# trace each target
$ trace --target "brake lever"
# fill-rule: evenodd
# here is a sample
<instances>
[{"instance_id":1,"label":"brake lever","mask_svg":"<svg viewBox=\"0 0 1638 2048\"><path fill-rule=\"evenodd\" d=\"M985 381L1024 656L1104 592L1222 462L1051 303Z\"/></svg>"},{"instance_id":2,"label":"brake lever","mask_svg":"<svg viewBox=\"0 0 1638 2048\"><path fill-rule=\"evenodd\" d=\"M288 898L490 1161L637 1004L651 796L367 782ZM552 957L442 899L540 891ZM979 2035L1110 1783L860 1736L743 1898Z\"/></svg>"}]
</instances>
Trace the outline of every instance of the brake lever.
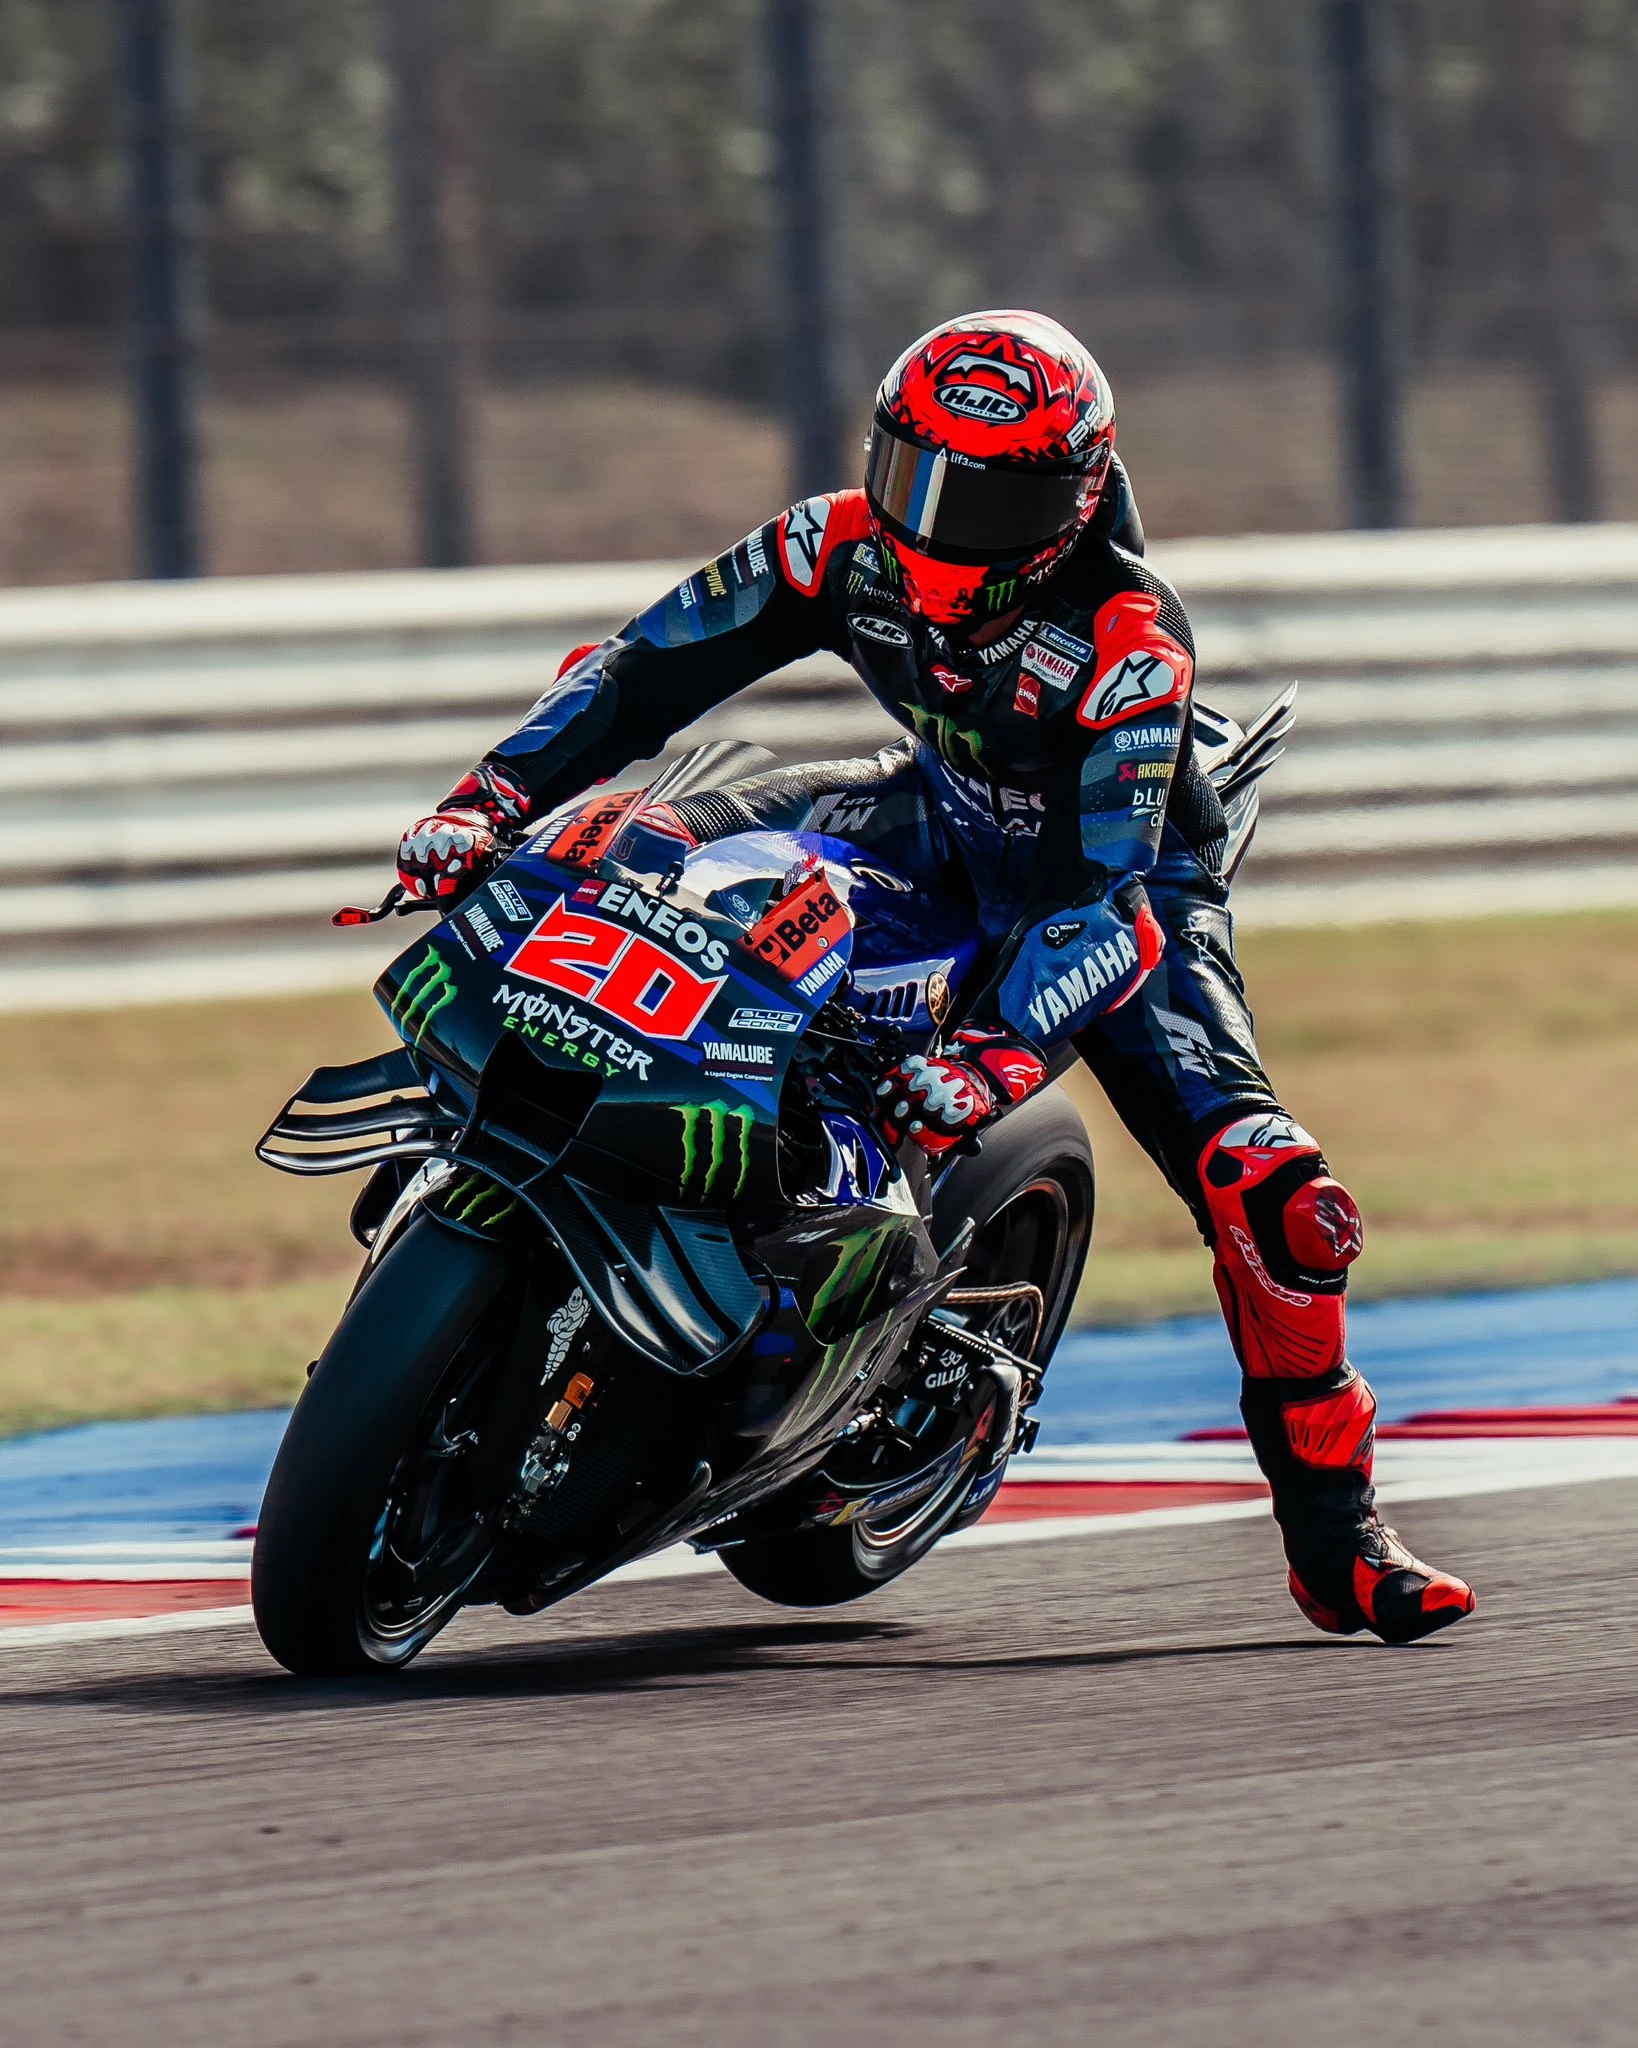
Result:
<instances>
[{"instance_id":1,"label":"brake lever","mask_svg":"<svg viewBox=\"0 0 1638 2048\"><path fill-rule=\"evenodd\" d=\"M373 909L355 906L344 906L333 913L330 921L334 927L345 928L377 923L392 915L403 915L422 910L433 910L441 907L435 899L415 898L408 897L403 885L395 882L379 904Z\"/></svg>"}]
</instances>

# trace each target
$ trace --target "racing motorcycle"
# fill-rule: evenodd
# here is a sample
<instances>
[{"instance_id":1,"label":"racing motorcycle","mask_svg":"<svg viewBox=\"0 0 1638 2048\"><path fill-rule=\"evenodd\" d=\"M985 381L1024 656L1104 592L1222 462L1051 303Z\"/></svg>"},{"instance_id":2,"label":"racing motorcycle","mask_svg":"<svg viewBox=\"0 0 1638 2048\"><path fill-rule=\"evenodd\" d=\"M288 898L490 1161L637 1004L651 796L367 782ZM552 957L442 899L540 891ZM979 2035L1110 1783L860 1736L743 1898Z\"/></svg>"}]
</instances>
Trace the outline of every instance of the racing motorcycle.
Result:
<instances>
[{"instance_id":1,"label":"racing motorcycle","mask_svg":"<svg viewBox=\"0 0 1638 2048\"><path fill-rule=\"evenodd\" d=\"M251 1576L255 1621L274 1658L301 1676L364 1673L406 1665L463 1607L485 1603L532 1615L641 1556L686 1540L767 1600L804 1607L850 1601L890 1582L992 1503L1011 1456L1033 1445L1043 1375L1076 1295L1094 1220L1094 1161L1081 1120L1058 1087L1043 1088L970 1146L931 1163L911 1140L893 1146L876 1116L881 1072L955 1020L979 950L969 911L920 889L847 841L811 829L811 804L794 801L789 823L727 832L684 854L641 814L773 764L762 750L720 743L687 753L642 791L591 801L549 820L383 973L375 991L400 1043L378 1057L314 1072L259 1142L260 1159L297 1175L371 1169L350 1218L366 1256L356 1287L291 1416L261 1509ZM1248 730L1197 707L1197 730L1230 818L1229 865L1238 864L1256 819L1256 783L1291 720L1290 692Z\"/></svg>"}]
</instances>

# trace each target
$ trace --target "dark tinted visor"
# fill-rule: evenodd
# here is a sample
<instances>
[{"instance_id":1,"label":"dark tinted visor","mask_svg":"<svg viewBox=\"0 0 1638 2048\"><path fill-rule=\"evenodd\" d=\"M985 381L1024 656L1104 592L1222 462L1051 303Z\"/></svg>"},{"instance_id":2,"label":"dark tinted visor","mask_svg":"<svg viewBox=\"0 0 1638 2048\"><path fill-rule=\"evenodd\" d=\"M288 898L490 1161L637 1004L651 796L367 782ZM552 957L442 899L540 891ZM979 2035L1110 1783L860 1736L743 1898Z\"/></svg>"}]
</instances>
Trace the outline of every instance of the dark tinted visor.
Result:
<instances>
[{"instance_id":1,"label":"dark tinted visor","mask_svg":"<svg viewBox=\"0 0 1638 2048\"><path fill-rule=\"evenodd\" d=\"M953 561L989 562L1027 555L1065 534L1075 523L1088 479L1083 475L965 465L903 437L879 419L873 424L866 465L866 492L872 508L892 535L919 551Z\"/></svg>"}]
</instances>

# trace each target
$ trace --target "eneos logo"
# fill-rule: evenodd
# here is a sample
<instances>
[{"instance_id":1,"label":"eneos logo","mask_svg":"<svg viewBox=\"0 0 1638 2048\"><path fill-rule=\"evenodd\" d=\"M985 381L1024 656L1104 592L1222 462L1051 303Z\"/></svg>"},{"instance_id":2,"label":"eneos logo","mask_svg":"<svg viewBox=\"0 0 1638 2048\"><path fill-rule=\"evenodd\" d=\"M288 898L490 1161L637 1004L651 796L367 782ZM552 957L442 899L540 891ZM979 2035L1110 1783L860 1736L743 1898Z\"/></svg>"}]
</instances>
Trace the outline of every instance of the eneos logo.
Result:
<instances>
[{"instance_id":1,"label":"eneos logo","mask_svg":"<svg viewBox=\"0 0 1638 2048\"><path fill-rule=\"evenodd\" d=\"M511 958L506 971L536 981L597 1007L650 1040L679 1041L689 1039L727 978L701 976L640 932L626 931L599 918L572 912L560 898Z\"/></svg>"}]
</instances>

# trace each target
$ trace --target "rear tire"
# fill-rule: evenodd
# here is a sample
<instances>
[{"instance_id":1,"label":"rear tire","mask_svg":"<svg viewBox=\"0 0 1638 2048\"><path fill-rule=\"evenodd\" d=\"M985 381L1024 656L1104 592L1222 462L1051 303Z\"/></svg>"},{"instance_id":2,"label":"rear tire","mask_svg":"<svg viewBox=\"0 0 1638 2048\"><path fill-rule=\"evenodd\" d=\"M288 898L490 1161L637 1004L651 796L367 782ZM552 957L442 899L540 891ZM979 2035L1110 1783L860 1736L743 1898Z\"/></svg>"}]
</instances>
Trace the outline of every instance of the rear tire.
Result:
<instances>
[{"instance_id":1,"label":"rear tire","mask_svg":"<svg viewBox=\"0 0 1638 2048\"><path fill-rule=\"evenodd\" d=\"M441 1573L418 1610L413 1591L400 1613L380 1597L382 1532L404 1462L419 1449L424 1462L433 1430L463 1421L457 1405L507 1348L516 1314L507 1314L514 1259L505 1252L421 1215L414 1218L355 1293L298 1402L275 1462L260 1517L252 1564L252 1598L257 1627L271 1655L298 1677L354 1675L405 1665L451 1619L494 1548L478 1517L452 1514Z\"/></svg>"},{"instance_id":2,"label":"rear tire","mask_svg":"<svg viewBox=\"0 0 1638 2048\"><path fill-rule=\"evenodd\" d=\"M991 1286L1026 1280L1041 1288L1045 1312L1032 1346L1018 1348L1045 1363L1055 1346L1074 1301L1090 1241L1095 1195L1093 1156L1083 1123L1066 1096L1052 1087L1018 1107L987 1136L976 1154L960 1155L942 1176L934 1194L932 1235L942 1254L971 1217L975 1223L962 1285ZM901 1576L962 1519L978 1475L965 1466L928 1498L878 1518L726 1546L718 1553L727 1569L745 1588L772 1602L795 1607L833 1606L862 1597ZM980 1518L985 1499L979 1498L970 1519ZM996 1329L1000 1341L1011 1343L1012 1331Z\"/></svg>"}]
</instances>

